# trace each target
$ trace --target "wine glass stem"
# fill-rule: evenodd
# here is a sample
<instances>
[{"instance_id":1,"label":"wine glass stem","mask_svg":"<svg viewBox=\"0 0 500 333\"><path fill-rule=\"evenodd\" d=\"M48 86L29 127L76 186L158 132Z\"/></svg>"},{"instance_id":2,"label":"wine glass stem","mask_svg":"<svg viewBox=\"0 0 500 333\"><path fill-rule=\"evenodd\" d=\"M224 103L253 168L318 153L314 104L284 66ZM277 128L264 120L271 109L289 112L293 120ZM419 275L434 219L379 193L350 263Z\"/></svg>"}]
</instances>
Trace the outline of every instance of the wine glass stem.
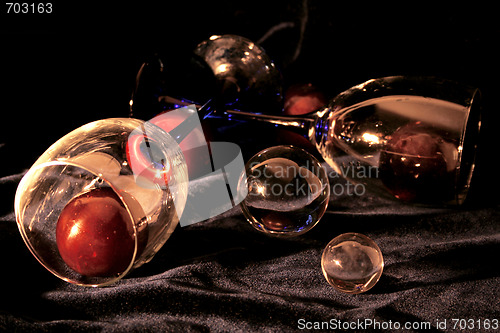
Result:
<instances>
[{"instance_id":1,"label":"wine glass stem","mask_svg":"<svg viewBox=\"0 0 500 333\"><path fill-rule=\"evenodd\" d=\"M193 130L192 125L195 116L202 120L208 118L220 118L237 121L248 121L264 123L274 125L275 127L282 128L293 131L309 139L311 136L311 131L314 127L315 117L315 113L298 116L285 116L261 114L235 110L218 111L213 105L214 104L212 99L208 101L202 106L193 102L188 102L170 97L166 96L166 101L181 106L186 106L194 104L198 109L198 115L193 114L168 133L179 143Z\"/></svg>"},{"instance_id":2,"label":"wine glass stem","mask_svg":"<svg viewBox=\"0 0 500 333\"><path fill-rule=\"evenodd\" d=\"M262 123L272 124L276 127L291 130L304 136L308 139L310 135L309 132L312 127L313 129L315 118L309 114L310 115L296 116L285 116L261 114L234 110L227 110L223 112L225 118L230 120L245 121L254 121ZM215 112L216 116L217 112Z\"/></svg>"}]
</instances>

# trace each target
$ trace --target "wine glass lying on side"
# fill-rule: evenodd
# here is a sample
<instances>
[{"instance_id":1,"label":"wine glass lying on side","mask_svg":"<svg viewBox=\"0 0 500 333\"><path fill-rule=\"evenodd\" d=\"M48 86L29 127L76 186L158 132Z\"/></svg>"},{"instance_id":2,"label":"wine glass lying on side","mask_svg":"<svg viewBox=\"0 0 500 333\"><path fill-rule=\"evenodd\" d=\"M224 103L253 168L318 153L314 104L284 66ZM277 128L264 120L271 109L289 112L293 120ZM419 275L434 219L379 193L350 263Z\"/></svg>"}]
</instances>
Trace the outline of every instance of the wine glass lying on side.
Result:
<instances>
[{"instance_id":1,"label":"wine glass lying on side","mask_svg":"<svg viewBox=\"0 0 500 333\"><path fill-rule=\"evenodd\" d=\"M232 110L218 111L214 113L232 120L252 120L294 130L302 134L313 143L324 159L337 173L356 184L362 184L365 189L380 195L399 199L406 202L445 205L459 205L463 203L467 195L475 165L481 122L480 90L451 81L430 77L414 77L394 76L369 80L340 93L323 109L301 116L277 116Z\"/></svg>"},{"instance_id":2,"label":"wine glass lying on side","mask_svg":"<svg viewBox=\"0 0 500 333\"><path fill-rule=\"evenodd\" d=\"M131 270L149 261L167 240L177 225L186 203L188 179L185 159L176 141L167 133L153 124L130 118L112 118L93 122L74 130L57 141L37 160L20 182L15 196L15 210L18 227L27 246L40 263L56 276L68 282L89 286L106 286L122 278Z\"/></svg>"},{"instance_id":3,"label":"wine glass lying on side","mask_svg":"<svg viewBox=\"0 0 500 333\"><path fill-rule=\"evenodd\" d=\"M481 98L479 90L456 82L432 77L417 77L395 76L369 80L337 95L326 107L306 115L294 116L281 116L276 114L281 102L281 82L279 73L270 59L259 46L239 35L214 36L199 44L195 50L197 66L204 69L196 72L205 77L211 69L217 88L216 97L207 102L203 100L192 102L205 106L200 108L199 118L224 118L228 121L252 120L294 130L307 138L316 148L328 164L340 175L372 192L412 203L458 205L464 202L468 192L476 162L476 155L481 123ZM145 76L138 75L137 87L143 86L147 96L150 80ZM134 117L145 118L148 108L144 107L133 110ZM163 89L161 94L168 94L176 89ZM215 100L225 101L221 103L209 103ZM259 103L247 103L258 99ZM215 84L209 84L204 91ZM166 101L169 96L163 96Z\"/></svg>"}]
</instances>

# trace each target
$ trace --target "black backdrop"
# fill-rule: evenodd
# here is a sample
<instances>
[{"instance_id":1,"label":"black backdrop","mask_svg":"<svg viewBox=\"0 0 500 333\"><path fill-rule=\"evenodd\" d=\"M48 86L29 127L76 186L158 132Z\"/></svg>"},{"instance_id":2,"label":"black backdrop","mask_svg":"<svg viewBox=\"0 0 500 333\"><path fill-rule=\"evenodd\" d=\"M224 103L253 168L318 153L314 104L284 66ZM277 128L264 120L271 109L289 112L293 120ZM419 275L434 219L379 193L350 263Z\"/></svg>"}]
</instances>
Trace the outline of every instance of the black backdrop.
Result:
<instances>
[{"instance_id":1,"label":"black backdrop","mask_svg":"<svg viewBox=\"0 0 500 333\"><path fill-rule=\"evenodd\" d=\"M1 286L3 295L15 291L16 295L0 299L0 329L49 329L71 327L84 330L162 329L225 330L294 329L299 318L315 320L374 318L388 321L435 320L439 318L499 318L498 269L494 258L499 249L499 241L495 129L498 67L497 46L500 34L495 18L496 9L468 4L438 7L419 3L385 7L378 3L367 5L305 0L301 1L222 1L149 4L53 3L53 14L7 14L2 7L0 42L0 108L2 112L0 184L1 190L0 229L2 268ZM138 68L145 58L155 52L167 53L190 49L213 34L238 34L257 41L279 24L289 27L278 31L262 43L282 71L285 85L311 82L321 87L330 98L350 87L371 78L392 75L432 75L458 80L482 89L485 101L481 169L477 176L476 199L462 210L428 210L394 207L384 201L361 205L345 198L330 204L330 211L315 230L301 238L283 241L259 235L248 226L237 210L214 221L179 230L154 261L114 287L94 290L69 286L49 274L32 258L17 231L12 214L14 193L19 177L51 143L71 130L92 120L128 115L128 103ZM317 260L328 240L345 231L363 232L376 240L388 256L388 266L380 284L368 294L357 298L336 293L323 280Z\"/></svg>"}]
</instances>

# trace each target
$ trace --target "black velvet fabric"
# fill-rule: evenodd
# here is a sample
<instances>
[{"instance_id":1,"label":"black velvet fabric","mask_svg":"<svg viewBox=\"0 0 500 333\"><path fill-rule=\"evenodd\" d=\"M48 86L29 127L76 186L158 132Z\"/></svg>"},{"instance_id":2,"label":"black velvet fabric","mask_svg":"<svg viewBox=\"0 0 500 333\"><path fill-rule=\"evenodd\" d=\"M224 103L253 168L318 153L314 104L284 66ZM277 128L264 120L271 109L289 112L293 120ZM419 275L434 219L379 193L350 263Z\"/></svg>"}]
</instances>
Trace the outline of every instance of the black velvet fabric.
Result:
<instances>
[{"instance_id":1,"label":"black velvet fabric","mask_svg":"<svg viewBox=\"0 0 500 333\"><path fill-rule=\"evenodd\" d=\"M255 1L240 3L220 1L197 4L132 5L124 9L103 5L100 9L60 4L53 16L6 16L2 23L2 80L6 83L1 90L3 124L0 140L0 269L0 331L206 332L255 332L302 331L307 328L329 331L398 331L417 332L423 330L489 332L500 329L500 271L498 257L500 249L500 226L495 135L497 61L493 56L499 31L487 8L426 8L399 9L307 1ZM321 87L330 98L353 85L380 76L414 74L443 76L480 87L485 101L481 155L469 202L461 208L431 208L410 206L371 196L332 195L326 214L315 228L300 237L283 239L260 234L247 223L238 207L208 221L177 229L154 259L109 288L87 288L71 285L49 274L29 252L17 228L13 209L15 190L23 174L49 145L74 128L100 118L126 116L136 71L144 58L153 52L189 48L213 34L240 34L256 41L270 34L263 44L282 70L286 85L311 81ZM331 239L344 232L360 232L372 238L381 248L385 261L384 273L376 286L365 294L350 295L335 291L323 277L320 264L322 251ZM242 145L247 159L260 145ZM274 146L275 138L268 138L263 145ZM333 182L341 182L326 165ZM234 142L243 142L243 137L234 137Z\"/></svg>"},{"instance_id":2,"label":"black velvet fabric","mask_svg":"<svg viewBox=\"0 0 500 333\"><path fill-rule=\"evenodd\" d=\"M427 325L435 330L446 320L450 332L455 319L470 319L476 329L490 320L492 325L499 316L498 297L500 290L497 254L500 249L499 218L498 206L464 209L428 209L396 204L366 195L361 199L347 196L331 198L329 209L318 225L308 233L296 238L280 239L261 234L247 223L237 208L208 221L176 230L153 260L111 287L93 289L70 285L57 279L44 270L28 252L20 237L12 213L2 217L1 248L6 269L2 277L4 292L1 303L0 328L25 330L122 331L292 331L316 325L324 329L353 328L357 330L384 328L392 332L411 324L409 331L419 331L415 325ZM376 286L365 294L349 295L334 290L323 277L320 262L323 249L332 238L344 232L360 232L372 238L382 250L385 261L384 273ZM4 188L20 179L20 175L0 179Z\"/></svg>"}]
</instances>

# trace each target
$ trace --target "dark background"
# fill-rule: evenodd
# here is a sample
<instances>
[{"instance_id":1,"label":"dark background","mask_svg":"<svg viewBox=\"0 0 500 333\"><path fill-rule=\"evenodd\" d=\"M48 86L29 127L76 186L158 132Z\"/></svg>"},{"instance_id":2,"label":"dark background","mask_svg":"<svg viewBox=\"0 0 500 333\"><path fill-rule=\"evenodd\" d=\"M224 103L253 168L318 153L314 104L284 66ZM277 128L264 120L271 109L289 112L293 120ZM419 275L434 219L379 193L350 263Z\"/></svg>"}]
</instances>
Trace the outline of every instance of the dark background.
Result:
<instances>
[{"instance_id":1,"label":"dark background","mask_svg":"<svg viewBox=\"0 0 500 333\"><path fill-rule=\"evenodd\" d=\"M337 1L256 1L162 2L154 5L141 3L114 5L99 3L53 3L53 14L6 14L2 7L0 65L2 112L10 118L2 134L17 140L28 135L36 136L29 149L41 152L57 138L84 123L104 117L126 115L136 73L144 59L155 52L169 53L190 50L213 34L239 34L257 42L271 27L283 22L292 22L295 27L282 30L262 44L283 72L285 85L310 81L320 86L330 98L349 87L372 78L393 75L433 75L458 80L482 89L489 103L494 98L498 87L497 44L500 32L493 18L496 10L468 4L438 7L412 4L390 7L375 3L369 5L349 4ZM300 26L305 19L305 27L299 56L291 62L300 38Z\"/></svg>"},{"instance_id":2,"label":"dark background","mask_svg":"<svg viewBox=\"0 0 500 333\"><path fill-rule=\"evenodd\" d=\"M130 3L112 4L67 1L53 4L53 14L7 14L0 3L0 107L2 118L0 133L1 183L0 229L3 276L0 280L3 291L18 290L18 298L0 301L0 330L18 326L25 329L72 328L86 330L111 329L117 320L123 328L153 328L204 330L212 315L215 330L229 330L240 326L258 330L262 324L289 330L300 316L326 320L334 317L350 320L360 316L399 321L438 318L498 315L498 269L494 259L498 249L498 200L497 143L498 47L500 35L496 6L491 8L472 3L449 6L418 3L384 6L375 1L369 5L334 1L229 1L183 2L164 1L160 4ZM475 201L464 209L439 214L383 205L379 213L355 215L361 203L340 201L336 207L344 208L347 214L333 212L309 234L296 241L270 239L253 231L240 216L177 231L154 261L139 270L117 287L91 290L68 286L45 271L34 259L23 244L11 214L16 183L4 178L27 169L57 139L83 124L102 118L128 116L130 99L136 74L142 62L153 53L185 52L213 34L238 34L257 41L273 27L284 22L291 22L292 27L277 32L262 44L282 72L286 87L296 83L314 82L330 98L350 87L372 78L393 75L431 75L455 80L481 88L484 99L483 135ZM333 236L346 231L365 232L376 240L388 256L389 265L374 293L351 299L333 291L318 274L318 266L311 267L311 276L294 271L294 266L315 261L319 252ZM176 279L150 284L143 280L171 273ZM220 317L234 326L220 326ZM187 262L194 265L183 273ZM293 56L300 43L298 58ZM226 293L221 287L231 285Z\"/></svg>"},{"instance_id":3,"label":"dark background","mask_svg":"<svg viewBox=\"0 0 500 333\"><path fill-rule=\"evenodd\" d=\"M19 168L28 168L41 153L61 136L90 121L111 117L128 116L130 99L136 74L142 62L154 53L167 54L189 52L199 43L213 34L238 34L258 42L271 28L285 22L293 26L277 32L261 44L282 71L285 88L296 83L312 83L319 86L329 99L348 88L372 78L394 75L428 75L456 80L480 88L483 93L484 115L481 166L485 171L478 173L483 179L476 184L487 184L477 192L490 192L497 177L491 177L496 172L494 131L499 118L495 99L500 87L498 81L498 44L500 29L495 19L496 8L463 4L432 6L412 3L395 7L374 3L367 5L335 1L259 1L163 2L156 4L135 3L115 5L99 3L53 3L52 14L6 14L6 6L2 9L0 43L1 110L4 116L0 142L14 142L8 146L16 157L1 166L4 175Z\"/></svg>"}]
</instances>

